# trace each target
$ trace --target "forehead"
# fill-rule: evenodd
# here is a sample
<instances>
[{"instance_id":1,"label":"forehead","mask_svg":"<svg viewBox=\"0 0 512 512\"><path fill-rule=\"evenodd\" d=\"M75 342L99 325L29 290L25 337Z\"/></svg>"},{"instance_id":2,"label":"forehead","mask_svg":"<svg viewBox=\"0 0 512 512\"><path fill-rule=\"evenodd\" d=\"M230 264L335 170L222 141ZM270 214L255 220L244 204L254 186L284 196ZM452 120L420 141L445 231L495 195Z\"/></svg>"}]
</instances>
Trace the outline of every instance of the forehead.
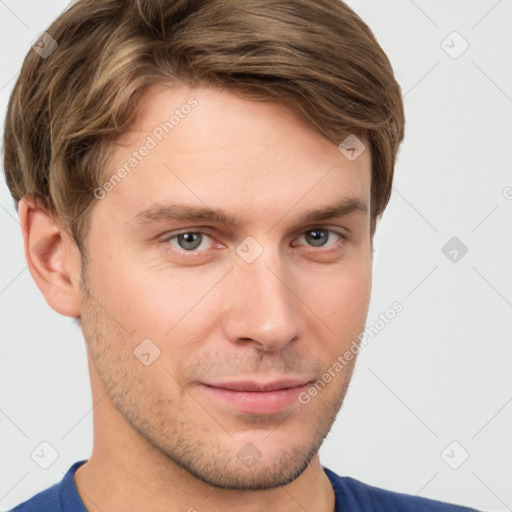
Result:
<instances>
[{"instance_id":1,"label":"forehead","mask_svg":"<svg viewBox=\"0 0 512 512\"><path fill-rule=\"evenodd\" d=\"M217 208L227 204L244 211L251 204L262 213L270 208L274 210L280 205L332 203L344 196L359 197L369 201L370 177L370 152L365 150L356 160L350 161L334 144L308 125L288 107L275 102L252 101L238 96L231 92L212 87L174 86L155 86L148 89L139 102L136 118L129 131L113 146L105 178L107 181L122 168L126 170L102 203L109 202L125 209L147 208L150 203L176 201Z\"/></svg>"}]
</instances>

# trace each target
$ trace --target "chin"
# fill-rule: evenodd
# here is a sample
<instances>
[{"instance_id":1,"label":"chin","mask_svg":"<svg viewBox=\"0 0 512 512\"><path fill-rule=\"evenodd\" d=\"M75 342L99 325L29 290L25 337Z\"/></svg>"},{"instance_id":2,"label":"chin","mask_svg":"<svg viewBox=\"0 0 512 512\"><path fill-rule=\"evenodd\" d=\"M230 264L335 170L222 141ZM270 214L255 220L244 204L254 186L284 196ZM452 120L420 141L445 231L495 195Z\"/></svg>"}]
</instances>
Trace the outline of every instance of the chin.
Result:
<instances>
[{"instance_id":1,"label":"chin","mask_svg":"<svg viewBox=\"0 0 512 512\"><path fill-rule=\"evenodd\" d=\"M267 490L287 485L291 483L305 471L316 452L312 450L310 454L296 451L276 454L273 459L269 456L270 460L264 461L266 457L262 454L260 459L256 453L251 459L247 454L242 458L235 454L236 462L215 464L197 468L184 467L196 478L213 487L228 490L248 491L253 490ZM248 452L250 444L246 444Z\"/></svg>"},{"instance_id":2,"label":"chin","mask_svg":"<svg viewBox=\"0 0 512 512\"><path fill-rule=\"evenodd\" d=\"M280 438L259 442L252 436L245 436L243 441L234 438L220 442L204 440L188 441L162 450L170 461L183 469L195 478L215 488L230 490L267 490L290 484L304 472L313 458L317 453L324 438L295 440L295 444L287 446L294 438L291 434L287 439Z\"/></svg>"}]
</instances>

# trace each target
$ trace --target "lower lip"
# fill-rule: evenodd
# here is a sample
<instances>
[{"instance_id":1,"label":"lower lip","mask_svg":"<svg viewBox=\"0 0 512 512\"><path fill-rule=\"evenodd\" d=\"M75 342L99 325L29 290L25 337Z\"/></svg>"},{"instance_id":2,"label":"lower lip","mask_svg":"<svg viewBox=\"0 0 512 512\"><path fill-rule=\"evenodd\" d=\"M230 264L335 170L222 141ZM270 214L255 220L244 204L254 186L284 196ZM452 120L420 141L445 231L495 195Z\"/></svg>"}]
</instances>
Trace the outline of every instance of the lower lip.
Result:
<instances>
[{"instance_id":1,"label":"lower lip","mask_svg":"<svg viewBox=\"0 0 512 512\"><path fill-rule=\"evenodd\" d=\"M288 408L294 404L298 404L298 395L307 389L308 384L301 386L270 391L239 391L213 387L205 385L202 386L210 396L212 396L243 412L258 414L270 414L280 412Z\"/></svg>"}]
</instances>

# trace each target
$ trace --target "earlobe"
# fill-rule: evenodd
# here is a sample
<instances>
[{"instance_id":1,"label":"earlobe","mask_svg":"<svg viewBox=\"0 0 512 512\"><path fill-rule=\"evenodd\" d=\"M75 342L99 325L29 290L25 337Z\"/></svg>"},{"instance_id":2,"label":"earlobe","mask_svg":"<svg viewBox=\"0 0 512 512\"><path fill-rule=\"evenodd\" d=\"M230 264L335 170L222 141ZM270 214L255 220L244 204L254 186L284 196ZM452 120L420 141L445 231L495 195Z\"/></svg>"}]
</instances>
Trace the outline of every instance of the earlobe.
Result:
<instances>
[{"instance_id":1,"label":"earlobe","mask_svg":"<svg viewBox=\"0 0 512 512\"><path fill-rule=\"evenodd\" d=\"M80 316L80 282L81 254L73 240L68 235L56 222L53 216L49 213L30 196L26 196L19 201L18 210L24 243L24 249L28 267L33 278L49 305L60 314L76 318Z\"/></svg>"}]
</instances>

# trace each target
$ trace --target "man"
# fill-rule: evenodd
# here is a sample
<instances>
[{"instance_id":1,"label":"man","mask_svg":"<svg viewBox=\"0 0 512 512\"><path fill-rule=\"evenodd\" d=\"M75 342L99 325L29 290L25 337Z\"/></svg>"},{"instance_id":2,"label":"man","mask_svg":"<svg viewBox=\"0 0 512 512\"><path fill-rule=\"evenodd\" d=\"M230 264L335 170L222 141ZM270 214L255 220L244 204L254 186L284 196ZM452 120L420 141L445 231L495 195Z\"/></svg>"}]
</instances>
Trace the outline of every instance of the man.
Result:
<instances>
[{"instance_id":1,"label":"man","mask_svg":"<svg viewBox=\"0 0 512 512\"><path fill-rule=\"evenodd\" d=\"M281 510L285 511L468 510L457 506L381 490L323 468L317 453L342 404L353 371L370 301L373 234L390 194L396 155L403 136L404 118L400 91L388 60L367 26L339 0L241 0L79 0L57 19L28 54L9 103L4 140L6 180L18 206L29 270L49 305L59 313L77 319L86 340L94 408L94 448L90 459L74 464L61 482L13 509L19 511L154 511Z\"/></svg>"}]
</instances>

